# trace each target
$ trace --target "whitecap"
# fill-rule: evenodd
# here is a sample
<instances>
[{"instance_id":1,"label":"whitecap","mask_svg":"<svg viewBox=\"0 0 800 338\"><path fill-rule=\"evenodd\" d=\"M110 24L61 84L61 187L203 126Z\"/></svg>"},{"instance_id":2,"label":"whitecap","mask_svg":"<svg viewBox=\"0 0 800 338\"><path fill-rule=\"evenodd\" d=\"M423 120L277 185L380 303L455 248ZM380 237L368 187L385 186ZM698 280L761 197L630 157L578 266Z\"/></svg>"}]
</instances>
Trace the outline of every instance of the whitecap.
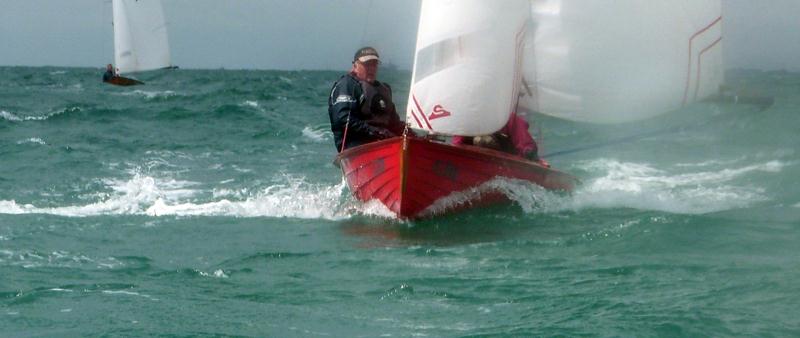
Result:
<instances>
[{"instance_id":1,"label":"whitecap","mask_svg":"<svg viewBox=\"0 0 800 338\"><path fill-rule=\"evenodd\" d=\"M302 135L307 138L315 142L322 142L329 138L330 134L327 129L315 129L310 126L306 126L302 131Z\"/></svg>"},{"instance_id":2,"label":"whitecap","mask_svg":"<svg viewBox=\"0 0 800 338\"><path fill-rule=\"evenodd\" d=\"M341 202L347 185L343 182L335 186L316 185L307 183L303 178L287 177L288 182L276 184L268 187L243 200L231 200L225 199L203 203L188 202L184 203L170 203L160 198L144 212L148 215L157 216L171 215L182 216L223 216L246 217L288 217L310 219L341 219L350 216L354 210Z\"/></svg>"},{"instance_id":3,"label":"whitecap","mask_svg":"<svg viewBox=\"0 0 800 338\"><path fill-rule=\"evenodd\" d=\"M759 172L778 173L785 165L779 161L773 161L734 168L674 174L640 163L620 162L615 160L601 159L582 163L583 169L601 173L600 176L586 182L573 193L572 198L565 207L569 209L598 208L614 208L623 207L647 210L656 210L677 213L696 214L741 208L767 199L765 189L755 186L742 185L733 181L748 174ZM706 165L696 166L704 169Z\"/></svg>"},{"instance_id":4,"label":"whitecap","mask_svg":"<svg viewBox=\"0 0 800 338\"><path fill-rule=\"evenodd\" d=\"M149 295L131 291L119 290L103 290L102 293L104 294L115 295L134 296L146 298L152 300L156 301L160 300Z\"/></svg>"},{"instance_id":5,"label":"whitecap","mask_svg":"<svg viewBox=\"0 0 800 338\"><path fill-rule=\"evenodd\" d=\"M195 184L194 182L176 180L172 179L160 179L136 173L133 177L127 180L110 179L102 180L114 192L107 194L99 194L104 199L86 205L82 205L42 208L29 204L20 205L13 201L0 201L0 213L13 214L49 214L72 217L81 217L101 215L116 215L145 214L145 210L158 201L175 201L192 197L196 194L196 190L187 188Z\"/></svg>"},{"instance_id":6,"label":"whitecap","mask_svg":"<svg viewBox=\"0 0 800 338\"><path fill-rule=\"evenodd\" d=\"M32 116L27 116L21 117L13 113L4 110L0 110L0 118L10 121L18 122L19 121L41 121L49 119L51 117L65 113L73 112L77 111L81 111L81 107L66 107L59 110L42 115Z\"/></svg>"},{"instance_id":7,"label":"whitecap","mask_svg":"<svg viewBox=\"0 0 800 338\"><path fill-rule=\"evenodd\" d=\"M39 138L33 137L35 138L31 138L24 140L18 141L17 144L32 143L43 145L48 145L40 138Z\"/></svg>"},{"instance_id":8,"label":"whitecap","mask_svg":"<svg viewBox=\"0 0 800 338\"><path fill-rule=\"evenodd\" d=\"M204 272L201 271L199 272L201 276L207 277L222 278L228 278L230 277L226 274L224 272L222 269L217 269L219 270L216 270L212 273L211 274Z\"/></svg>"},{"instance_id":9,"label":"whitecap","mask_svg":"<svg viewBox=\"0 0 800 338\"><path fill-rule=\"evenodd\" d=\"M129 96L133 95L134 96L142 96L148 100L159 98L167 98L177 96L180 94L170 90L162 91L155 91L133 90L135 91L121 93L121 95Z\"/></svg>"},{"instance_id":10,"label":"whitecap","mask_svg":"<svg viewBox=\"0 0 800 338\"><path fill-rule=\"evenodd\" d=\"M244 187L238 190L227 190L223 188L213 188L214 200L205 202L193 200L202 191L192 188L199 183L165 178L157 178L136 172L129 180L109 179L100 180L112 191L94 195L97 201L88 204L51 207L37 207L31 204L20 204L12 200L0 202L0 213L11 214L50 214L71 217L84 217L100 215L196 216L269 217L283 217L338 220L357 215L374 215L392 217L392 213L378 202L359 204L350 196L344 180L335 185L314 184L306 182L304 177L297 177L282 175L276 178L277 183L265 188Z\"/></svg>"},{"instance_id":11,"label":"whitecap","mask_svg":"<svg viewBox=\"0 0 800 338\"><path fill-rule=\"evenodd\" d=\"M243 102L242 105L245 106L256 108L260 107L257 101L253 101L247 100Z\"/></svg>"},{"instance_id":12,"label":"whitecap","mask_svg":"<svg viewBox=\"0 0 800 338\"><path fill-rule=\"evenodd\" d=\"M22 119L16 115L10 112L4 110L0 110L0 117L1 117L6 120L11 121L22 121Z\"/></svg>"}]
</instances>

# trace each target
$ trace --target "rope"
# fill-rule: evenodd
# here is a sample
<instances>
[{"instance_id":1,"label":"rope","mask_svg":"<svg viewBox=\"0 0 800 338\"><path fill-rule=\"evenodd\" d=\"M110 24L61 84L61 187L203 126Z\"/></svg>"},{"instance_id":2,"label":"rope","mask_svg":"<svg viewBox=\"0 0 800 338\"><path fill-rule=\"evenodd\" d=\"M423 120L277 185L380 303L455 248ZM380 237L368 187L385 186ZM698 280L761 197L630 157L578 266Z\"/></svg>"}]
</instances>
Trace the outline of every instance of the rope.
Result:
<instances>
[{"instance_id":1,"label":"rope","mask_svg":"<svg viewBox=\"0 0 800 338\"><path fill-rule=\"evenodd\" d=\"M595 149L608 146L642 139L683 130L687 126L678 126L670 128L640 134L632 135L604 142L584 146L555 152L546 154L539 157L545 158L549 158L583 151Z\"/></svg>"},{"instance_id":2,"label":"rope","mask_svg":"<svg viewBox=\"0 0 800 338\"><path fill-rule=\"evenodd\" d=\"M350 116L351 112L348 112L348 115L344 132L342 140L342 143L341 148L339 152L341 152L345 149L347 133L348 133Z\"/></svg>"},{"instance_id":3,"label":"rope","mask_svg":"<svg viewBox=\"0 0 800 338\"><path fill-rule=\"evenodd\" d=\"M671 133L675 133L686 130L700 128L714 122L715 118L712 116L704 121L698 122L692 122L663 129L628 136L608 141L570 149L558 151L541 156L541 158L559 156L594 149L627 142L635 141L647 138ZM760 112L770 107L774 104L774 97L764 97L756 96L752 97L746 102L742 102L738 96L733 98L722 96L714 99L722 103L729 101L735 104L747 104L751 105Z\"/></svg>"}]
</instances>

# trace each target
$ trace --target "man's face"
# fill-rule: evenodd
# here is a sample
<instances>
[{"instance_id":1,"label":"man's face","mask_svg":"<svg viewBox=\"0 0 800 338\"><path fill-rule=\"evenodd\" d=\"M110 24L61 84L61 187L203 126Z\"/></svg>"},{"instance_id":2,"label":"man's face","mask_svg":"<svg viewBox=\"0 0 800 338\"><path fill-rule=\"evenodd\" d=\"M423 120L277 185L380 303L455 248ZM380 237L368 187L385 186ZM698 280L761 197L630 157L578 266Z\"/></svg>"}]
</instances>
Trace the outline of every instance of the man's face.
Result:
<instances>
[{"instance_id":1,"label":"man's face","mask_svg":"<svg viewBox=\"0 0 800 338\"><path fill-rule=\"evenodd\" d=\"M354 72L356 76L359 80L371 82L375 81L377 77L379 60L369 60L365 62L356 61L354 65Z\"/></svg>"}]
</instances>

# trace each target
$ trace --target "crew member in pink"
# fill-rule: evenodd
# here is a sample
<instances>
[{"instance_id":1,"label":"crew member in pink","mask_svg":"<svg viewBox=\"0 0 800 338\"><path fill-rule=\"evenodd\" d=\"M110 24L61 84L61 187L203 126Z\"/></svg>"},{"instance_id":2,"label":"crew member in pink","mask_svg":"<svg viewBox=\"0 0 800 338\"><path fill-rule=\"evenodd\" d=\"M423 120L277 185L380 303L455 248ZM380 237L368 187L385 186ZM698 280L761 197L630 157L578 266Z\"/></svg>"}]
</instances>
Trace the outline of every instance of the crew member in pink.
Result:
<instances>
[{"instance_id":1,"label":"crew member in pink","mask_svg":"<svg viewBox=\"0 0 800 338\"><path fill-rule=\"evenodd\" d=\"M451 142L455 145L462 145L466 144L471 145L482 146L506 152L535 161L539 162L546 165L546 162L538 158L538 147L535 141L528 131L529 127L529 123L523 118L512 112L508 122L503 128L491 135L474 137L458 136L454 136Z\"/></svg>"}]
</instances>

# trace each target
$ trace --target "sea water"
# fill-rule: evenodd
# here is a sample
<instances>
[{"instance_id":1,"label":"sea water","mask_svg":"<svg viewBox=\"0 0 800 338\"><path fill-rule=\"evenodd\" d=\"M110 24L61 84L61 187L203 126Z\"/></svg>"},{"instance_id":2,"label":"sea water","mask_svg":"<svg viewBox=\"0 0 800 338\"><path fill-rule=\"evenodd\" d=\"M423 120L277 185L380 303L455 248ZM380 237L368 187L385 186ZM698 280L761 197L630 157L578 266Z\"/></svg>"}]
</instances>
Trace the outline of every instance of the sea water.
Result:
<instances>
[{"instance_id":1,"label":"sea water","mask_svg":"<svg viewBox=\"0 0 800 338\"><path fill-rule=\"evenodd\" d=\"M800 336L800 166L800 73L729 70L728 82L776 99L770 108L728 103L697 103L657 119L619 126L595 126L528 114L543 152L553 167L578 176L582 184L571 194L552 193L525 182L501 179L492 183L510 197L514 204L473 210L423 221L399 222L381 204L354 201L332 161L335 153L327 115L327 94L341 71L178 70L140 75L147 85L123 88L100 83L102 69L1 67L0 72L0 337L166 336L387 337L428 336ZM390 70L379 75L393 86L400 112L404 111L410 73Z\"/></svg>"}]
</instances>

